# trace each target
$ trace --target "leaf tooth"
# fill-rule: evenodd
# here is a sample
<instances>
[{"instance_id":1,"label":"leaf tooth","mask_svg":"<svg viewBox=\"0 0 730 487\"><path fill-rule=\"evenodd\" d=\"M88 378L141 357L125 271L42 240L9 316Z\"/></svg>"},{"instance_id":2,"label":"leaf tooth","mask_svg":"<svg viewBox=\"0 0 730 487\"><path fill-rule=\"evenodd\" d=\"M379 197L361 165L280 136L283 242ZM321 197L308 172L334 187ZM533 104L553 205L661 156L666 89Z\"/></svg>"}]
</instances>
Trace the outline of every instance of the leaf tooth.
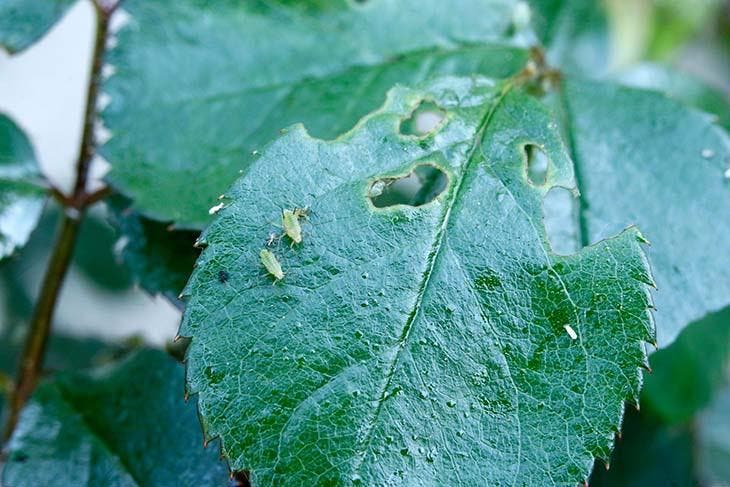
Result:
<instances>
[{"instance_id":1,"label":"leaf tooth","mask_svg":"<svg viewBox=\"0 0 730 487\"><path fill-rule=\"evenodd\" d=\"M653 313L651 312L651 308L647 308L644 313L646 318L641 320L645 334L641 339L645 342L652 344L656 347L657 340L656 335L657 331L656 330L655 322Z\"/></svg>"},{"instance_id":2,"label":"leaf tooth","mask_svg":"<svg viewBox=\"0 0 730 487\"><path fill-rule=\"evenodd\" d=\"M639 282L648 286L656 290L657 286L655 281L648 267L643 267L645 268L641 269L632 277Z\"/></svg>"},{"instance_id":3,"label":"leaf tooth","mask_svg":"<svg viewBox=\"0 0 730 487\"><path fill-rule=\"evenodd\" d=\"M634 407L637 412L640 412L640 408L641 408L639 399L637 398L632 398L629 404Z\"/></svg>"},{"instance_id":4,"label":"leaf tooth","mask_svg":"<svg viewBox=\"0 0 730 487\"><path fill-rule=\"evenodd\" d=\"M646 360L640 364L640 367L646 371L647 373L652 374L653 372L653 370L650 365L648 359Z\"/></svg>"},{"instance_id":5,"label":"leaf tooth","mask_svg":"<svg viewBox=\"0 0 730 487\"><path fill-rule=\"evenodd\" d=\"M636 238L639 243L651 246L652 245L650 241L646 238L636 226L632 226L631 228L635 229L635 234Z\"/></svg>"},{"instance_id":6,"label":"leaf tooth","mask_svg":"<svg viewBox=\"0 0 730 487\"><path fill-rule=\"evenodd\" d=\"M607 448L607 450L602 451L597 454L594 455L594 464L596 462L595 461L599 461L604 464L604 466L608 465L610 462L610 452Z\"/></svg>"}]
</instances>

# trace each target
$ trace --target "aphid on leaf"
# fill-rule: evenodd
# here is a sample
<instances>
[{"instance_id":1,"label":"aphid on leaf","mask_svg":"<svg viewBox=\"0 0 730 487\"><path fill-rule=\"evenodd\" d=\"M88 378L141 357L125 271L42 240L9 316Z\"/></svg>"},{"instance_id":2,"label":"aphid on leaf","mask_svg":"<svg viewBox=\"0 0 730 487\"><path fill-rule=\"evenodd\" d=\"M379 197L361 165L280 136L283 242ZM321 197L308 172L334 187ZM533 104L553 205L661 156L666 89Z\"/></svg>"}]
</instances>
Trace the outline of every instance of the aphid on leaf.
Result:
<instances>
[{"instance_id":1,"label":"aphid on leaf","mask_svg":"<svg viewBox=\"0 0 730 487\"><path fill-rule=\"evenodd\" d=\"M284 273L278 260L273 253L266 249L262 249L260 252L260 256L261 262L268 272L273 276L274 276L276 281L280 280L284 278Z\"/></svg>"},{"instance_id":2,"label":"aphid on leaf","mask_svg":"<svg viewBox=\"0 0 730 487\"><path fill-rule=\"evenodd\" d=\"M302 242L302 230L299 221L300 218L306 217L309 209L303 208L296 208L293 210L284 209L282 215L282 224L285 234L291 239L293 243L298 244Z\"/></svg>"},{"instance_id":3,"label":"aphid on leaf","mask_svg":"<svg viewBox=\"0 0 730 487\"><path fill-rule=\"evenodd\" d=\"M227 282L229 278L229 274L227 271L223 270L219 270L218 275L218 279L221 283L225 283Z\"/></svg>"}]
</instances>

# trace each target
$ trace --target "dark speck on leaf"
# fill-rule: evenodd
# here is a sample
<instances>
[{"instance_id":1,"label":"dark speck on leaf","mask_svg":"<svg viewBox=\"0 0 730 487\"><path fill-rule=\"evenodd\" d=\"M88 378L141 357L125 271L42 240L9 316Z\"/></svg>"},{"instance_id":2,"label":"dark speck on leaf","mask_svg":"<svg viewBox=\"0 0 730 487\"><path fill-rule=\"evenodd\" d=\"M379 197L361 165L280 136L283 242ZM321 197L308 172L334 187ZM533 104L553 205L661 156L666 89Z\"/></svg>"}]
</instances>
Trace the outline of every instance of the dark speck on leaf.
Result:
<instances>
[{"instance_id":1,"label":"dark speck on leaf","mask_svg":"<svg viewBox=\"0 0 730 487\"><path fill-rule=\"evenodd\" d=\"M225 283L227 282L229 278L229 274L228 272L224 270L220 270L218 274L218 278L221 283Z\"/></svg>"},{"instance_id":2,"label":"dark speck on leaf","mask_svg":"<svg viewBox=\"0 0 730 487\"><path fill-rule=\"evenodd\" d=\"M22 463L26 462L28 459L28 455L23 452L17 452L11 457L11 461Z\"/></svg>"}]
</instances>

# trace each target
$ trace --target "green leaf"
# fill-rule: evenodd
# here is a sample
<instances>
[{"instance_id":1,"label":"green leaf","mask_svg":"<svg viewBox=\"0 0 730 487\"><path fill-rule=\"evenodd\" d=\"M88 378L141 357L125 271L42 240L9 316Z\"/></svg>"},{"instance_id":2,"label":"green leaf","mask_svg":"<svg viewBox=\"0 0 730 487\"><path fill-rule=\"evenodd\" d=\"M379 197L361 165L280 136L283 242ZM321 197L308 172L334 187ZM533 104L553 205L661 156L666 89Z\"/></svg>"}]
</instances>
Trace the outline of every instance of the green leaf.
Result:
<instances>
[{"instance_id":1,"label":"green leaf","mask_svg":"<svg viewBox=\"0 0 730 487\"><path fill-rule=\"evenodd\" d=\"M0 113L0 259L9 255L27 242L41 215L47 194L47 186L39 170L30 142L18 127L7 117Z\"/></svg>"},{"instance_id":2,"label":"green leaf","mask_svg":"<svg viewBox=\"0 0 730 487\"><path fill-rule=\"evenodd\" d=\"M580 191L580 222L583 244L597 241L630 224L636 224L652 244L648 251L658 288L656 299L659 345L663 347L671 343L686 325L730 304L730 262L724 242L730 241L730 226L718 224L718 219L730 214L730 139L725 131L713 124L709 117L655 92L622 87L613 84L568 79L563 85L562 97L565 113L565 129L571 145Z\"/></svg>"},{"instance_id":3,"label":"green leaf","mask_svg":"<svg viewBox=\"0 0 730 487\"><path fill-rule=\"evenodd\" d=\"M693 486L706 485L697 483L694 447L695 443L693 431L690 424L675 425L671 426L664 424L642 410L641 414L631 408L627 412L622 428L622 433L616 444L608 469L605 464L596 463L589 483L590 487L602 487Z\"/></svg>"},{"instance_id":4,"label":"green leaf","mask_svg":"<svg viewBox=\"0 0 730 487\"><path fill-rule=\"evenodd\" d=\"M119 238L117 246L119 254L135 280L144 289L152 294L160 293L176 305L183 307L177 296L185 286L200 251L193 247L199 232L175 230L162 223L145 218L135 212L126 199L119 197L108 199L112 225L116 228Z\"/></svg>"},{"instance_id":5,"label":"green leaf","mask_svg":"<svg viewBox=\"0 0 730 487\"><path fill-rule=\"evenodd\" d=\"M726 373L730 364L730 307L720 312L709 315L702 320L687 327L672 345L653 354L650 361L654 373L647 376L642 396L642 402L666 423L680 423L688 421L701 409L708 405L717 391L725 383Z\"/></svg>"},{"instance_id":6,"label":"green leaf","mask_svg":"<svg viewBox=\"0 0 730 487\"><path fill-rule=\"evenodd\" d=\"M652 355L651 363L654 373L648 376L642 394L642 403L666 423L676 424L688 421L712 400L717 390L724 382L725 373L730 355L730 307L719 312L709 314L699 321L688 325L674 343ZM659 64L644 63L621 74L620 80L631 85L660 90L673 98L718 116L718 123L730 129L730 103L725 95L687 74Z\"/></svg>"},{"instance_id":7,"label":"green leaf","mask_svg":"<svg viewBox=\"0 0 730 487\"><path fill-rule=\"evenodd\" d=\"M730 386L726 386L709 407L698 419L697 445L698 469L705 485L712 486L722 486L730 482L730 422L727 417L730 409Z\"/></svg>"},{"instance_id":8,"label":"green leaf","mask_svg":"<svg viewBox=\"0 0 730 487\"><path fill-rule=\"evenodd\" d=\"M542 44L546 47L548 60L552 65L571 72L579 72L597 76L606 72L609 67L610 48L607 17L601 2L580 0L528 0L533 8L533 22L537 34Z\"/></svg>"},{"instance_id":9,"label":"green leaf","mask_svg":"<svg viewBox=\"0 0 730 487\"><path fill-rule=\"evenodd\" d=\"M640 366L646 359L643 340L653 340L647 286L651 281L636 228L570 256L557 256L551 251L542 225L541 200L552 185L574 187L571 163L548 109L518 88L476 77L468 79L447 78L415 89L394 88L383 108L362 120L353 131L333 141L317 140L296 125L267 149L223 199L225 206L200 240L205 248L186 290L189 299L180 334L193 337L188 353L188 388L197 395L206 435L220 438L233 470L251 470L253 485L301 484L376 485L403 482L439 485L523 485L570 484L585 480L596 456L607 457L622 414L624 399L638 400ZM426 163L448 175L447 183L432 202L415 207L406 205L377 208L368 200ZM400 134L399 128L424 99L442 109L446 119L423 136ZM268 236L277 230L283 208L309 207L301 222L303 242L293 247L286 237L266 248ZM525 144L535 144L551 159L546 184L535 187L526 180ZM286 275L275 283L258 258L263 247L276 255Z\"/></svg>"},{"instance_id":10,"label":"green leaf","mask_svg":"<svg viewBox=\"0 0 730 487\"><path fill-rule=\"evenodd\" d=\"M678 71L660 64L643 63L620 74L619 80L628 85L661 91L673 98L712 114L718 116L718 124L730 131L730 101L726 94L685 72Z\"/></svg>"},{"instance_id":11,"label":"green leaf","mask_svg":"<svg viewBox=\"0 0 730 487\"><path fill-rule=\"evenodd\" d=\"M28 47L42 37L65 13L77 0L0 0L0 46L5 48L9 53L16 53Z\"/></svg>"},{"instance_id":12,"label":"green leaf","mask_svg":"<svg viewBox=\"0 0 730 487\"><path fill-rule=\"evenodd\" d=\"M59 374L55 380L40 385L22 413L19 424L8 445L9 454L3 476L3 485L227 485L228 477L226 465L219 461L215 449L202 450L195 407L182 401L183 371L180 365L162 352L147 350L138 353L118 365L102 367L89 374L73 373Z\"/></svg>"},{"instance_id":13,"label":"green leaf","mask_svg":"<svg viewBox=\"0 0 730 487\"><path fill-rule=\"evenodd\" d=\"M61 334L55 334L50 336L44 360L44 370L49 371L77 369L98 365L125 354L128 350L124 347L116 344L111 344L94 339L73 337ZM2 412L5 406L5 400L4 396L12 385L12 379L15 374L19 356L23 346L25 336L23 332L18 333L18 328L27 324L24 322L18 322L18 326L12 326L0 330L0 418L3 418Z\"/></svg>"},{"instance_id":14,"label":"green leaf","mask_svg":"<svg viewBox=\"0 0 730 487\"><path fill-rule=\"evenodd\" d=\"M123 3L132 20L118 35L118 46L106 59L117 71L102 87L112 98L101 118L114 135L101 152L113 166L107 180L135 201L136 208L146 216L177 224L177 228L200 228L209 221L208 211L218 196L249 166L253 152L275 137L280 129L301 121L314 136L332 139L351 128L362 116L382 105L386 91L398 82L411 84L442 74L509 76L523 68L528 54L511 39L514 0L462 0L446 3L440 0L323 0L316 2L205 2L198 0L130 0Z\"/></svg>"}]
</instances>

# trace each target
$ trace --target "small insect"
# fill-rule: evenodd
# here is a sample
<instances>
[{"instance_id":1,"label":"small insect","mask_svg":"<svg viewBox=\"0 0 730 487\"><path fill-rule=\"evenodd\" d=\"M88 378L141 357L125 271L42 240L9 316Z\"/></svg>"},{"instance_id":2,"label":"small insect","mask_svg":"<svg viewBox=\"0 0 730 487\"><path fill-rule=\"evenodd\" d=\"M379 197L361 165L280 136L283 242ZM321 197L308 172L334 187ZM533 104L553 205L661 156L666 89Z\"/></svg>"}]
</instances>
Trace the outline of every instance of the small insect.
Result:
<instances>
[{"instance_id":1,"label":"small insect","mask_svg":"<svg viewBox=\"0 0 730 487\"><path fill-rule=\"evenodd\" d=\"M271 275L275 277L275 282L284 278L284 273L278 260L273 253L266 249L262 249L260 252L260 256L261 262L266 269Z\"/></svg>"},{"instance_id":2,"label":"small insect","mask_svg":"<svg viewBox=\"0 0 730 487\"><path fill-rule=\"evenodd\" d=\"M291 239L293 243L298 244L302 242L302 230L299 222L300 218L306 217L308 210L307 208L296 208L293 210L284 209L282 213L282 224L285 234Z\"/></svg>"},{"instance_id":3,"label":"small insect","mask_svg":"<svg viewBox=\"0 0 730 487\"><path fill-rule=\"evenodd\" d=\"M576 340L578 337L578 336L574 329L568 324L564 325L564 328L567 333L572 340Z\"/></svg>"},{"instance_id":4,"label":"small insect","mask_svg":"<svg viewBox=\"0 0 730 487\"><path fill-rule=\"evenodd\" d=\"M218 275L218 279L221 283L225 283L227 282L229 278L229 274L227 271L223 270L219 270Z\"/></svg>"}]
</instances>

